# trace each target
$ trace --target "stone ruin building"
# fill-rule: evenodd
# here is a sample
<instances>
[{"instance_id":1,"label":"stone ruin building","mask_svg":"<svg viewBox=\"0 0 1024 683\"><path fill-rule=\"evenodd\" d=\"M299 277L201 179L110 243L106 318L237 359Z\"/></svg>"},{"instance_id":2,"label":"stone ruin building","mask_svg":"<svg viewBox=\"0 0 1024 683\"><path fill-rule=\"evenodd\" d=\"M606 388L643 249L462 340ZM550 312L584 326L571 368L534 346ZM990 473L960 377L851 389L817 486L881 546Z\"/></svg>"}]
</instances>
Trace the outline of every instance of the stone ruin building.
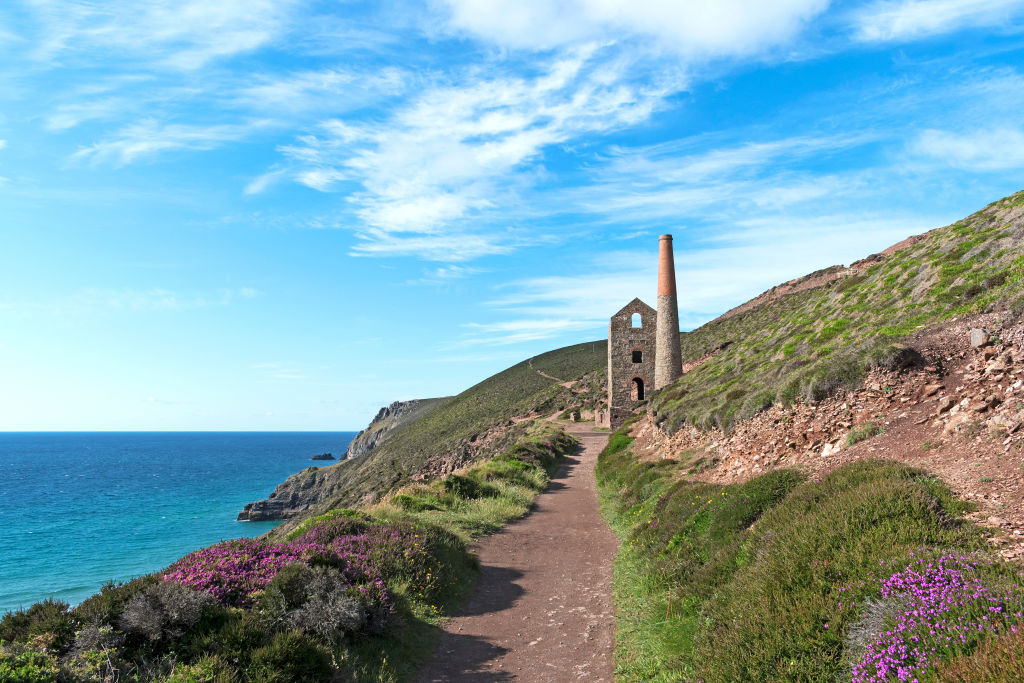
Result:
<instances>
[{"instance_id":1,"label":"stone ruin building","mask_svg":"<svg viewBox=\"0 0 1024 683\"><path fill-rule=\"evenodd\" d=\"M672 240L672 235L662 235L659 239L659 262L657 311L636 297L611 317L608 336L608 408L597 412L597 421L600 426L617 428L647 396L653 390L659 389L677 380L682 374L681 350L679 340L678 310Z\"/></svg>"}]
</instances>

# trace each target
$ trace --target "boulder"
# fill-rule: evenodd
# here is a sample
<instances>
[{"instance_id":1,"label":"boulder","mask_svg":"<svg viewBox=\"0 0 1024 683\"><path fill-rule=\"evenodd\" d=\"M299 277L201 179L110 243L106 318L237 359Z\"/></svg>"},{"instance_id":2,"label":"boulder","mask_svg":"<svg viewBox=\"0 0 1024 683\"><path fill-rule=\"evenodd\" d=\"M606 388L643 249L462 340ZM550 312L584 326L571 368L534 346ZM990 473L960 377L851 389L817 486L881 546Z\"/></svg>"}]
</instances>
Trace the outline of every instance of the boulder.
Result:
<instances>
[{"instance_id":1,"label":"boulder","mask_svg":"<svg viewBox=\"0 0 1024 683\"><path fill-rule=\"evenodd\" d=\"M981 328L974 328L970 330L970 343L973 348L977 348L982 347L988 344L990 339L988 332Z\"/></svg>"}]
</instances>

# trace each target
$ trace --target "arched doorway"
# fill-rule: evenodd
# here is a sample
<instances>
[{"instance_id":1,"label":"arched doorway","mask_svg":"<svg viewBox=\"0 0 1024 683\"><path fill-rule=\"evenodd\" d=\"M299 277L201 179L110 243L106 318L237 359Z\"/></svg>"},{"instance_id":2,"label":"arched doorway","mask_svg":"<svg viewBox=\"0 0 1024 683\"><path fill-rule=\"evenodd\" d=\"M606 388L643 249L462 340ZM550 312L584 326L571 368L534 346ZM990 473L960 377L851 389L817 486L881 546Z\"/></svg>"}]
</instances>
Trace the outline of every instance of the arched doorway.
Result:
<instances>
[{"instance_id":1,"label":"arched doorway","mask_svg":"<svg viewBox=\"0 0 1024 683\"><path fill-rule=\"evenodd\" d=\"M644 382L642 378L638 377L634 377L631 381L631 396L632 400L644 400Z\"/></svg>"}]
</instances>

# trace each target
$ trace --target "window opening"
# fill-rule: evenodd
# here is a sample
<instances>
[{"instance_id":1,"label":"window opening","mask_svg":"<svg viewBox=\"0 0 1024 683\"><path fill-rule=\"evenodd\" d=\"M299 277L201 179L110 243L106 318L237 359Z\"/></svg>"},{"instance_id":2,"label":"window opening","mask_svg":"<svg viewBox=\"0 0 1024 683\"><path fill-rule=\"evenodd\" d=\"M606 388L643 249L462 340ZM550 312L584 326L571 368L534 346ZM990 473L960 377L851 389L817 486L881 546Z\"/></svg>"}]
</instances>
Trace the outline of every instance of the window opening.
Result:
<instances>
[{"instance_id":1,"label":"window opening","mask_svg":"<svg viewBox=\"0 0 1024 683\"><path fill-rule=\"evenodd\" d=\"M637 348L632 350L632 363L638 364L643 362L643 353L642 349Z\"/></svg>"},{"instance_id":2,"label":"window opening","mask_svg":"<svg viewBox=\"0 0 1024 683\"><path fill-rule=\"evenodd\" d=\"M642 326L642 317L640 313L633 313L631 320L631 327L638 328Z\"/></svg>"}]
</instances>

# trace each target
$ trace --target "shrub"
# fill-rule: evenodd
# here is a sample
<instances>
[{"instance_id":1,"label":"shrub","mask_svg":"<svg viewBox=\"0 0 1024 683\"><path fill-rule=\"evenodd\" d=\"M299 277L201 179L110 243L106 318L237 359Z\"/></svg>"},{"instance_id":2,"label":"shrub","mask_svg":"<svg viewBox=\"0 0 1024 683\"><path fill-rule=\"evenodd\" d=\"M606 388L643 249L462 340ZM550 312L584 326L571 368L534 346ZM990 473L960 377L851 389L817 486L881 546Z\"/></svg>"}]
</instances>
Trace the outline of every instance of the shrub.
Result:
<instances>
[{"instance_id":1,"label":"shrub","mask_svg":"<svg viewBox=\"0 0 1024 683\"><path fill-rule=\"evenodd\" d=\"M301 630L319 636L327 641L333 641L348 632L363 630L369 622L370 612L358 599L352 596L349 587L342 582L336 573L324 568L313 569L298 563L285 568L271 581L257 605L259 614L278 627Z\"/></svg>"},{"instance_id":2,"label":"shrub","mask_svg":"<svg viewBox=\"0 0 1024 683\"><path fill-rule=\"evenodd\" d=\"M5 614L0 621L0 641L8 641L25 642L33 637L49 636L47 640L50 647L60 651L66 650L72 643L79 623L69 611L69 604L50 598L34 604L27 609Z\"/></svg>"},{"instance_id":3,"label":"shrub","mask_svg":"<svg viewBox=\"0 0 1024 683\"><path fill-rule=\"evenodd\" d=\"M466 500L472 500L484 497L492 497L499 494L498 489L493 486L482 483L473 478L457 474L452 474L442 479L442 485L445 491L451 495Z\"/></svg>"},{"instance_id":4,"label":"shrub","mask_svg":"<svg viewBox=\"0 0 1024 683\"><path fill-rule=\"evenodd\" d=\"M947 554L939 557L919 557L904 569L892 575L881 584L880 599L899 605L884 621L886 629L879 629L867 644L853 668L852 680L856 683L883 683L895 677L902 681L921 676L936 664L957 654L974 650L980 640L1015 629L1021 618L1024 600L1016 584L999 587L987 584L980 570L993 564L975 557Z\"/></svg>"},{"instance_id":5,"label":"shrub","mask_svg":"<svg viewBox=\"0 0 1024 683\"><path fill-rule=\"evenodd\" d=\"M45 653L31 650L19 645L11 646L0 643L0 680L4 683L57 683L60 669L56 659Z\"/></svg>"},{"instance_id":6,"label":"shrub","mask_svg":"<svg viewBox=\"0 0 1024 683\"><path fill-rule=\"evenodd\" d=\"M250 680L256 683L291 683L305 681L325 681L331 679L333 671L330 655L324 648L308 636L297 632L286 632L275 635L268 645L257 649L252 654L248 671Z\"/></svg>"},{"instance_id":7,"label":"shrub","mask_svg":"<svg viewBox=\"0 0 1024 683\"><path fill-rule=\"evenodd\" d=\"M162 683L234 683L239 679L233 668L216 655L208 655L193 664L179 664L166 678L162 679Z\"/></svg>"},{"instance_id":8,"label":"shrub","mask_svg":"<svg viewBox=\"0 0 1024 683\"><path fill-rule=\"evenodd\" d=\"M929 673L931 678L942 683L974 683L978 681L989 683L1018 683L1024 680L1024 658L1020 657L1024 649L1024 622L1013 623L997 637L986 640L972 653L935 666Z\"/></svg>"},{"instance_id":9,"label":"shrub","mask_svg":"<svg viewBox=\"0 0 1024 683\"><path fill-rule=\"evenodd\" d=\"M182 584L212 594L220 604L239 607L249 607L280 569L308 557L309 550L300 546L272 544L259 539L248 538L223 542L192 553L173 563L164 574L164 580Z\"/></svg>"},{"instance_id":10,"label":"shrub","mask_svg":"<svg viewBox=\"0 0 1024 683\"><path fill-rule=\"evenodd\" d=\"M110 582L102 587L101 591L87 599L74 608L72 612L81 623L89 625L116 625L125 607L135 595L149 586L156 584L161 580L161 575L154 573L121 583Z\"/></svg>"},{"instance_id":11,"label":"shrub","mask_svg":"<svg viewBox=\"0 0 1024 683\"><path fill-rule=\"evenodd\" d=\"M135 595L125 608L120 619L120 625L125 632L145 639L154 644L162 642L172 642L177 640L190 628L199 622L205 610L213 605L214 600L211 594L199 591L182 584L170 582L161 582L150 586Z\"/></svg>"}]
</instances>

